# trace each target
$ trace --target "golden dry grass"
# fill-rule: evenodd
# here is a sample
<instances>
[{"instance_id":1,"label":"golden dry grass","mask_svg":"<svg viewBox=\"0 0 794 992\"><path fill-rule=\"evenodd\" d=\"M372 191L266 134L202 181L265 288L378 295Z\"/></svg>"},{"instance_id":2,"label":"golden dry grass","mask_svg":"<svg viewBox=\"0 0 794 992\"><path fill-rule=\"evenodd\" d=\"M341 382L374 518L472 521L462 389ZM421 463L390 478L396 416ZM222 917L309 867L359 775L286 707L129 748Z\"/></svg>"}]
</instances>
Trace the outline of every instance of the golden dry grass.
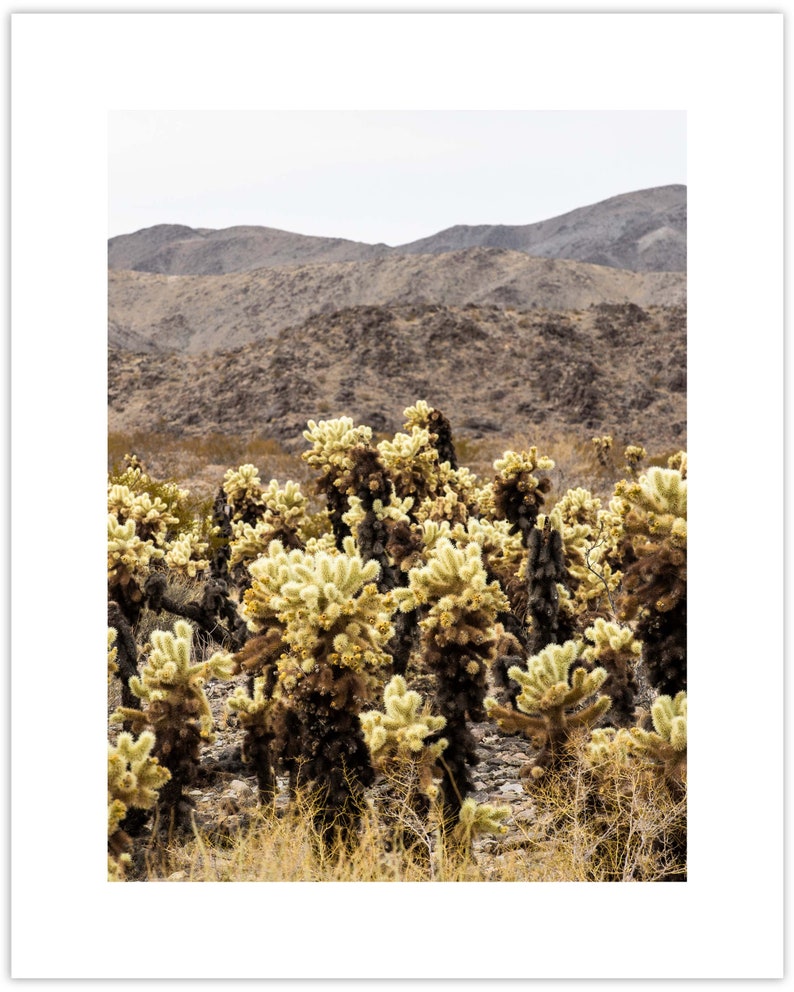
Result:
<instances>
[{"instance_id":1,"label":"golden dry grass","mask_svg":"<svg viewBox=\"0 0 794 992\"><path fill-rule=\"evenodd\" d=\"M469 850L443 842L431 823L421 823L408 815L405 825L419 841L409 853L387 842L392 835L374 805L364 811L355 843L323 845L314 827L310 804L304 799L294 800L288 809L257 808L244 829L231 835L199 833L182 842L161 846L147 852L147 881L210 881L451 882L642 882L686 880L686 798L673 795L662 779L645 768L607 769L595 780L579 760L565 772L551 776L532 787L537 813L533 822L514 826L504 838L489 837L475 842Z\"/></svg>"}]
</instances>

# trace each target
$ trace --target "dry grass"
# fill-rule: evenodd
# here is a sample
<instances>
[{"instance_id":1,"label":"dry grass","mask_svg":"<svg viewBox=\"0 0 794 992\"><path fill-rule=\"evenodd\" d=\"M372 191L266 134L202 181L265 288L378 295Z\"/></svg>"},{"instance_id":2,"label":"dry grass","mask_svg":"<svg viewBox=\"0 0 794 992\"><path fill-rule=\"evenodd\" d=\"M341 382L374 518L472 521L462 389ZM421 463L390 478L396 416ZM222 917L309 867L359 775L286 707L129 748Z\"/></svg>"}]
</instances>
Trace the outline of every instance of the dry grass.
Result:
<instances>
[{"instance_id":1,"label":"dry grass","mask_svg":"<svg viewBox=\"0 0 794 992\"><path fill-rule=\"evenodd\" d=\"M415 881L481 881L490 879L472 858L455 851L443 852L436 843L432 859L388 849L382 828L372 810L364 812L355 843L345 843L339 839L329 844L323 842L314 825L312 813L307 800L294 800L287 811L260 807L252 814L246 827L237 834L209 836L197 831L190 840L147 852L148 881L320 882Z\"/></svg>"},{"instance_id":2,"label":"dry grass","mask_svg":"<svg viewBox=\"0 0 794 992\"><path fill-rule=\"evenodd\" d=\"M158 479L174 481L191 489L199 497L214 496L227 469L250 463L256 465L263 480L293 481L305 486L307 494L311 491L314 475L303 460L300 451L290 452L273 438L218 434L186 438L169 433L149 431L135 431L130 433L111 432L108 439L108 468L111 473L123 470L122 460L126 453L135 453L142 460L148 473ZM556 466L549 474L553 487L546 499L546 505L551 505L570 488L584 487L603 499L611 498L615 483L626 476L624 449L632 440L616 437L604 464L599 462L589 437L582 433L547 431L539 428L531 433L502 437L473 438L461 433L454 438L458 461L485 482L494 477L493 462L508 450L527 450L533 446L554 460ZM666 465L672 450L650 453L643 466Z\"/></svg>"},{"instance_id":3,"label":"dry grass","mask_svg":"<svg viewBox=\"0 0 794 992\"><path fill-rule=\"evenodd\" d=\"M201 437L183 438L171 433L138 430L130 433L110 432L108 439L108 470L113 473L123 469L122 461L126 453L134 453L141 459L147 472L155 478L174 481L197 491L199 495L214 495L222 482L226 470L245 464L255 464L264 482L274 478L283 482L289 480L301 483L311 479L311 472L298 454L291 453L274 439L262 437L245 437L237 435L209 434Z\"/></svg>"},{"instance_id":4,"label":"dry grass","mask_svg":"<svg viewBox=\"0 0 794 992\"><path fill-rule=\"evenodd\" d=\"M374 804L364 811L355 843L323 845L314 827L311 807L305 799L293 800L288 809L256 808L244 829L230 835L195 832L193 838L149 851L146 857L148 881L249 881L416 882L420 881L545 882L680 881L686 879L686 798L675 797L660 778L639 767L630 772L613 767L594 780L582 762L575 762L567 773L553 776L532 787L537 813L533 823L513 826L506 838L477 838L469 851L443 842L433 826L411 817L403 824L418 841L411 851L402 850L388 840L393 836Z\"/></svg>"}]
</instances>

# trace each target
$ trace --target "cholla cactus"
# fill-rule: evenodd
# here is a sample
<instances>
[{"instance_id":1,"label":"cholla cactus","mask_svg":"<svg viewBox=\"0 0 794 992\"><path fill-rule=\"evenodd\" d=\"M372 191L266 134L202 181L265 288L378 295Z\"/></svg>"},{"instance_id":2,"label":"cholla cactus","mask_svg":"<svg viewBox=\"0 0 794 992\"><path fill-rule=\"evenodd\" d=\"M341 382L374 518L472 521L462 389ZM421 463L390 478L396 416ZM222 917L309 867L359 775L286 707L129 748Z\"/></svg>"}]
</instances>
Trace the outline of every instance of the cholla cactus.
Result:
<instances>
[{"instance_id":1,"label":"cholla cactus","mask_svg":"<svg viewBox=\"0 0 794 992\"><path fill-rule=\"evenodd\" d=\"M538 454L538 448L534 446L528 451L508 451L494 462L494 468L498 474L493 483L494 505L498 515L510 522L513 532L520 533L525 547L544 500L543 494L551 489L549 477L536 475L554 468L554 463L550 458Z\"/></svg>"},{"instance_id":2,"label":"cholla cactus","mask_svg":"<svg viewBox=\"0 0 794 992\"><path fill-rule=\"evenodd\" d=\"M606 691L612 702L610 711L612 721L619 726L628 725L634 719L635 699L637 688L635 670L641 654L641 646L630 629L598 617L593 625L584 632L587 644L580 658L589 668L600 667L606 670L609 676L606 685Z\"/></svg>"},{"instance_id":3,"label":"cholla cactus","mask_svg":"<svg viewBox=\"0 0 794 992\"><path fill-rule=\"evenodd\" d=\"M636 514L646 514L650 533L670 532L674 530L677 520L686 520L687 512L687 483L680 470L653 466L635 483L619 482L616 492L631 503Z\"/></svg>"},{"instance_id":4,"label":"cholla cactus","mask_svg":"<svg viewBox=\"0 0 794 992\"><path fill-rule=\"evenodd\" d=\"M652 705L651 715L655 733L637 727L631 728L631 749L660 768L665 781L679 792L683 792L686 780L687 748L687 693L681 690L673 699L667 695L659 696Z\"/></svg>"},{"instance_id":5,"label":"cholla cactus","mask_svg":"<svg viewBox=\"0 0 794 992\"><path fill-rule=\"evenodd\" d=\"M590 673L580 666L574 667L582 653L582 643L572 640L560 645L551 645L528 660L526 670L514 665L507 673L522 688L515 702L520 712L501 706L493 699L486 700L487 714L507 731L521 731L541 748L537 757L520 771L523 778L538 779L550 768L559 767L565 759L566 747L573 732L578 729L592 727L611 706L608 696L600 696L582 708L580 704L589 699L600 689L608 676L604 668L594 668Z\"/></svg>"},{"instance_id":6,"label":"cholla cactus","mask_svg":"<svg viewBox=\"0 0 794 992\"><path fill-rule=\"evenodd\" d=\"M170 530L179 524L179 518L170 512L167 503L157 495L153 497L147 492L143 492L136 495L127 511L127 519L135 520L137 532L142 540L152 539L157 546L163 545Z\"/></svg>"},{"instance_id":7,"label":"cholla cactus","mask_svg":"<svg viewBox=\"0 0 794 992\"><path fill-rule=\"evenodd\" d=\"M153 540L158 547L173 537L174 533L185 526L191 515L188 503L190 494L175 483L155 480L139 467L130 467L121 474L110 476L108 480L108 512L114 514L121 524L131 519L136 521L136 532L142 540Z\"/></svg>"},{"instance_id":8,"label":"cholla cactus","mask_svg":"<svg viewBox=\"0 0 794 992\"><path fill-rule=\"evenodd\" d=\"M109 578L118 579L124 574L132 575L145 572L152 560L163 557L163 551L155 547L151 539L143 540L137 534L135 522L131 519L122 525L114 515L109 513L107 526L108 534L108 570Z\"/></svg>"},{"instance_id":9,"label":"cholla cactus","mask_svg":"<svg viewBox=\"0 0 794 992\"><path fill-rule=\"evenodd\" d=\"M426 615L420 621L424 663L437 679L436 704L439 712L447 721L446 734L449 744L445 757L445 773L442 782L446 826L451 828L457 818L463 800L472 787L468 766L475 765L478 759L474 742L466 721L482 719L487 667L495 651L497 615L510 607L497 581L490 582L483 566L479 546L475 543L459 549L446 537L437 541L424 566L410 570L408 589L395 589L394 595L400 609L405 612L427 605Z\"/></svg>"},{"instance_id":10,"label":"cholla cactus","mask_svg":"<svg viewBox=\"0 0 794 992\"><path fill-rule=\"evenodd\" d=\"M472 517L467 520L465 524L457 524L451 528L450 535L459 547L464 547L471 543L478 543L486 571L497 579L508 598L514 614L523 616L526 611L526 591L524 583L518 578L525 555L520 537L506 520L498 520L480 519Z\"/></svg>"},{"instance_id":11,"label":"cholla cactus","mask_svg":"<svg viewBox=\"0 0 794 992\"><path fill-rule=\"evenodd\" d=\"M607 609L612 613L614 597L623 575L611 565L615 550L611 532L611 521L601 507L601 501L585 488L568 489L548 515L553 527L560 531L568 576L567 583L571 593L574 611L580 615L594 614ZM538 526L542 525L544 518L538 517Z\"/></svg>"},{"instance_id":12,"label":"cholla cactus","mask_svg":"<svg viewBox=\"0 0 794 992\"><path fill-rule=\"evenodd\" d=\"M316 422L312 420L308 420L307 429L303 433L304 438L312 444L312 448L301 456L310 466L325 474L332 470L335 475L349 469L351 465L349 454L350 450L359 445L368 445L372 437L372 429L366 426L354 426L353 420L347 416L332 420Z\"/></svg>"},{"instance_id":13,"label":"cholla cactus","mask_svg":"<svg viewBox=\"0 0 794 992\"><path fill-rule=\"evenodd\" d=\"M443 717L433 715L419 693L409 689L403 676L394 676L385 687L383 697L385 711L371 710L360 714L361 725L376 770L401 782L408 781L415 783L415 788L430 801L436 798L438 790L435 780L441 777L436 762L447 746L446 739L437 737L447 722ZM405 797L407 803L415 797Z\"/></svg>"},{"instance_id":14,"label":"cholla cactus","mask_svg":"<svg viewBox=\"0 0 794 992\"><path fill-rule=\"evenodd\" d=\"M687 479L687 469L688 465L687 452L683 451L679 451L668 458L668 468L676 470L680 472L682 479Z\"/></svg>"},{"instance_id":15,"label":"cholla cactus","mask_svg":"<svg viewBox=\"0 0 794 992\"><path fill-rule=\"evenodd\" d=\"M119 522L124 523L129 517L133 502L135 497L132 491L128 486L116 483L109 483L108 487L107 504L108 513L114 514Z\"/></svg>"},{"instance_id":16,"label":"cholla cactus","mask_svg":"<svg viewBox=\"0 0 794 992\"><path fill-rule=\"evenodd\" d=\"M209 552L209 542L202 536L200 523L197 522L191 530L183 532L167 545L163 559L170 569L191 578L195 578L209 569L210 561L205 555Z\"/></svg>"},{"instance_id":17,"label":"cholla cactus","mask_svg":"<svg viewBox=\"0 0 794 992\"><path fill-rule=\"evenodd\" d=\"M317 492L325 494L328 514L334 532L337 548L342 549L344 539L350 535L350 530L342 518L349 508L346 492L347 484L344 476L353 469L353 450L362 447L369 448L372 435L371 429L365 426L355 427L351 418L344 417L332 420L316 422L309 419L307 430L303 432L304 439L312 443L312 448L300 457L321 473L317 481Z\"/></svg>"},{"instance_id":18,"label":"cholla cactus","mask_svg":"<svg viewBox=\"0 0 794 992\"><path fill-rule=\"evenodd\" d=\"M263 493L264 502L269 512L280 519L293 530L297 532L303 525L307 517L308 499L302 491L298 483L288 480L283 487L279 485L278 480L272 479Z\"/></svg>"},{"instance_id":19,"label":"cholla cactus","mask_svg":"<svg viewBox=\"0 0 794 992\"><path fill-rule=\"evenodd\" d=\"M652 684L662 693L670 694L686 689L687 492L687 483L679 470L653 467L635 483L619 482L615 494L623 500L624 555L626 563L619 612L622 620L637 620L637 636L643 643L643 658Z\"/></svg>"},{"instance_id":20,"label":"cholla cactus","mask_svg":"<svg viewBox=\"0 0 794 992\"><path fill-rule=\"evenodd\" d=\"M613 439L611 435L595 436L591 440L594 452L599 463L603 467L608 467L609 463L610 454L613 444Z\"/></svg>"},{"instance_id":21,"label":"cholla cactus","mask_svg":"<svg viewBox=\"0 0 794 992\"><path fill-rule=\"evenodd\" d=\"M635 479L642 463L647 457L647 451L643 446L629 445L624 449L624 457L626 461L626 471Z\"/></svg>"},{"instance_id":22,"label":"cholla cactus","mask_svg":"<svg viewBox=\"0 0 794 992\"><path fill-rule=\"evenodd\" d=\"M222 486L227 502L231 509L231 520L252 523L258 518L264 509L262 482L257 468L252 464L245 464L236 469L229 469L225 474Z\"/></svg>"},{"instance_id":23,"label":"cholla cactus","mask_svg":"<svg viewBox=\"0 0 794 992\"><path fill-rule=\"evenodd\" d=\"M535 527L529 532L525 542L527 547L525 566L522 573L526 582L527 607L526 612L532 620L528 638L528 649L531 654L538 654L547 644L561 643L573 637L576 629L568 591L570 579L566 564L561 532L553 527L551 519L546 516L542 528Z\"/></svg>"},{"instance_id":24,"label":"cholla cactus","mask_svg":"<svg viewBox=\"0 0 794 992\"><path fill-rule=\"evenodd\" d=\"M469 850L473 839L477 836L483 834L494 834L501 835L507 832L507 828L504 821L511 815L510 807L496 807L489 804L479 804L470 797L464 800L460 810L458 822L452 833L452 841L465 851Z\"/></svg>"},{"instance_id":25,"label":"cholla cactus","mask_svg":"<svg viewBox=\"0 0 794 992\"><path fill-rule=\"evenodd\" d=\"M431 442L429 430L413 426L410 434L396 433L392 440L383 440L377 446L382 462L392 479L397 495L401 498L412 497L416 509L426 498L434 498L442 486L450 470L449 464L444 471L439 462L438 452Z\"/></svg>"},{"instance_id":26,"label":"cholla cactus","mask_svg":"<svg viewBox=\"0 0 794 992\"><path fill-rule=\"evenodd\" d=\"M400 499L393 493L387 503L375 498L372 502L372 510L379 521L410 524L409 512L414 502L412 498ZM344 516L344 520L354 534L365 519L367 512L365 503L357 496L349 496L349 508Z\"/></svg>"},{"instance_id":27,"label":"cholla cactus","mask_svg":"<svg viewBox=\"0 0 794 992\"><path fill-rule=\"evenodd\" d=\"M465 525L456 525L450 533L459 547L464 547L473 542L479 546L484 567L489 578L496 578L508 601L508 609L499 612L498 617L499 624L506 633L499 639L491 669L493 682L505 693L510 694L515 685L507 679L506 669L519 659L513 652L517 650L522 653L527 643L527 633L524 621L527 611L527 585L520 575L525 556L520 535L513 532L508 521L470 518Z\"/></svg>"},{"instance_id":28,"label":"cholla cactus","mask_svg":"<svg viewBox=\"0 0 794 992\"><path fill-rule=\"evenodd\" d=\"M616 880L656 880L685 881L687 852L686 789L687 719L686 694L682 691L675 698L660 696L651 707L654 729L605 727L594 730L590 741L582 751L585 810L595 832L605 839L593 851L596 862L600 861L599 846L607 852L601 869ZM641 810L641 818L626 815L627 808Z\"/></svg>"},{"instance_id":29,"label":"cholla cactus","mask_svg":"<svg viewBox=\"0 0 794 992\"><path fill-rule=\"evenodd\" d=\"M677 798L684 797L686 786L687 746L687 693L682 691L673 698L667 695L659 696L652 705L651 716L654 730L650 731L637 726L615 730L611 727L603 728L593 732L586 754L591 765L597 769L611 763L619 768L628 769L637 761L663 780Z\"/></svg>"},{"instance_id":30,"label":"cholla cactus","mask_svg":"<svg viewBox=\"0 0 794 992\"><path fill-rule=\"evenodd\" d=\"M273 761L272 744L277 734L274 715L280 705L280 700L272 696L269 684L271 679L262 675L253 680L253 691L251 695L242 687L237 687L234 693L227 701L228 710L234 714L245 731L245 736L242 748L242 760L253 764L257 777L260 801L268 804L275 799L276 783Z\"/></svg>"},{"instance_id":31,"label":"cholla cactus","mask_svg":"<svg viewBox=\"0 0 794 992\"><path fill-rule=\"evenodd\" d=\"M107 677L109 682L118 671L118 665L116 661L118 650L115 646L115 642L117 637L117 632L114 628L108 627L107 631L108 649L107 657L108 671Z\"/></svg>"},{"instance_id":32,"label":"cholla cactus","mask_svg":"<svg viewBox=\"0 0 794 992\"><path fill-rule=\"evenodd\" d=\"M145 730L135 742L131 734L124 732L120 734L115 746L108 746L108 875L110 880L122 880L131 862L130 850L131 840L123 828L124 821L130 808L148 810L154 806L158 797L158 791L170 778L170 774L151 753L155 740L154 734Z\"/></svg>"},{"instance_id":33,"label":"cholla cactus","mask_svg":"<svg viewBox=\"0 0 794 992\"><path fill-rule=\"evenodd\" d=\"M372 710L362 713L360 719L373 767L379 776L374 796L379 822L388 832L388 844L392 850L425 860L429 855L429 841L432 830L433 813L437 805L441 772L439 760L448 742L440 734L446 723L443 717L434 715L419 693L408 689L405 679L397 674L386 686L383 695L384 711Z\"/></svg>"},{"instance_id":34,"label":"cholla cactus","mask_svg":"<svg viewBox=\"0 0 794 992\"><path fill-rule=\"evenodd\" d=\"M345 554L324 551L313 554L298 550L287 552L279 542L272 542L267 555L251 564L252 584L244 598L243 610L253 631L265 631L277 622L283 649L276 660L278 679L273 690L284 702L292 721L283 721L284 735L278 731L274 746L280 760L287 760L294 786L305 785L316 801L318 826L324 837L337 824L348 837L355 825L364 787L371 783L373 774L358 717L362 707L372 698L379 670L391 660L386 648L394 632L391 617L393 606L390 596L379 592L376 584L379 568L377 561L362 562L352 538L345 539ZM300 768L292 763L297 738L304 761Z\"/></svg>"},{"instance_id":35,"label":"cholla cactus","mask_svg":"<svg viewBox=\"0 0 794 992\"><path fill-rule=\"evenodd\" d=\"M458 468L456 455L452 438L451 424L442 412L429 406L424 400L420 400L413 406L409 407L404 410L405 421L404 426L407 430L416 427L427 430L432 444L437 451L439 463L447 463L453 471Z\"/></svg>"},{"instance_id":36,"label":"cholla cactus","mask_svg":"<svg viewBox=\"0 0 794 992\"><path fill-rule=\"evenodd\" d=\"M112 722L129 721L134 733L146 727L154 731L156 738L155 755L171 773L171 780L161 792L158 807L164 815L163 826L171 827L180 824L185 813L183 788L193 781L198 765L201 741L210 742L214 739L212 714L202 686L208 678L230 678L234 671L233 656L222 652L201 663L191 664L193 628L185 620L177 620L173 632L158 630L153 632L150 639L151 649L140 677L133 676L129 682L130 691L146 706L140 710L120 706L111 717Z\"/></svg>"},{"instance_id":37,"label":"cholla cactus","mask_svg":"<svg viewBox=\"0 0 794 992\"><path fill-rule=\"evenodd\" d=\"M155 546L151 538L145 541L138 537L134 519L121 524L114 514L109 514L107 525L108 539L107 552L108 590L110 598L117 602L128 622L133 625L137 620L144 601L143 585L149 573L149 566L152 561L163 557L164 552Z\"/></svg>"},{"instance_id":38,"label":"cholla cactus","mask_svg":"<svg viewBox=\"0 0 794 992\"><path fill-rule=\"evenodd\" d=\"M280 542L272 541L267 556L251 564L252 586L245 594L243 610L251 629L258 630L275 618L286 626L284 638L304 674L310 674L319 660L324 659L337 666L363 672L388 662L384 647L392 633L390 600L378 591L375 582L380 568L375 561L364 563L356 553L354 544L348 539L345 554L322 552L313 555L297 550L286 552Z\"/></svg>"},{"instance_id":39,"label":"cholla cactus","mask_svg":"<svg viewBox=\"0 0 794 992\"><path fill-rule=\"evenodd\" d=\"M142 461L138 455L134 453L125 453L122 459L123 464L126 465L127 469L138 470L143 474L145 471L145 467Z\"/></svg>"},{"instance_id":40,"label":"cholla cactus","mask_svg":"<svg viewBox=\"0 0 794 992\"><path fill-rule=\"evenodd\" d=\"M288 481L282 489L276 480L271 480L267 488L261 491L259 501L262 505L261 515L252 523L242 519L232 522L231 529L229 567L245 566L266 552L271 541L278 540L287 548L303 548L306 534L314 527L307 514L308 500L297 483Z\"/></svg>"},{"instance_id":41,"label":"cholla cactus","mask_svg":"<svg viewBox=\"0 0 794 992\"><path fill-rule=\"evenodd\" d=\"M488 514L492 505L492 488L489 483L486 487L481 486L476 476L463 466L449 471L446 463L440 466L440 484L435 494L429 495L420 503L415 512L416 519L421 522L427 520L446 521L451 525L466 524L470 519Z\"/></svg>"}]
</instances>

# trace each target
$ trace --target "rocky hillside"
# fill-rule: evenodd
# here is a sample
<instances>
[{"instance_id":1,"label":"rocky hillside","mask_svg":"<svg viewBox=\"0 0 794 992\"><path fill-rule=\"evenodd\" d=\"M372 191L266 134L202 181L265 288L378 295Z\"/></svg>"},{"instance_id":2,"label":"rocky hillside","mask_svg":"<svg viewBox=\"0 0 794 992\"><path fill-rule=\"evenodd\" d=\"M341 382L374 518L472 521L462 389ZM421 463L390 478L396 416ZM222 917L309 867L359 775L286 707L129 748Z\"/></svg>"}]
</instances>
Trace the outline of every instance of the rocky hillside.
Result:
<instances>
[{"instance_id":1,"label":"rocky hillside","mask_svg":"<svg viewBox=\"0 0 794 992\"><path fill-rule=\"evenodd\" d=\"M504 248L535 256L580 261L634 271L685 272L686 264L687 189L682 185L672 185L630 192L540 222L523 225L456 226L411 243L392 247L382 244L371 245L337 238L311 237L265 227L244 226L212 230L165 224L112 238L108 243L108 268L174 275L212 275L253 270L265 267L369 260L389 255L438 254L476 247Z\"/></svg>"},{"instance_id":2,"label":"rocky hillside","mask_svg":"<svg viewBox=\"0 0 794 992\"><path fill-rule=\"evenodd\" d=\"M388 256L365 262L342 262L273 268L216 276L177 276L113 270L109 272L109 345L135 351L171 350L192 354L221 351L272 338L285 328L298 326L314 315L328 315L338 310L366 306L385 307L432 304L454 308L470 304L520 310L543 308L556 311L582 309L602 303L620 304L631 302L641 307L684 306L686 298L686 277L683 273L665 272L634 273L614 268L530 256L522 252L498 248L473 248L431 255Z\"/></svg>"},{"instance_id":3,"label":"rocky hillside","mask_svg":"<svg viewBox=\"0 0 794 992\"><path fill-rule=\"evenodd\" d=\"M506 310L493 304L454 306L431 304L408 304L396 306L358 306L315 316L266 340L250 342L233 350L181 355L164 362L162 355L111 348L109 359L109 426L111 431L159 430L190 437L212 432L276 438L294 451L305 446L301 433L308 421L347 415L388 434L402 429L402 409L422 398L449 416L457 436L531 436L538 429L571 431L584 440L595 433L607 433L655 451L686 446L686 324L684 308L607 303L567 312Z\"/></svg>"}]
</instances>

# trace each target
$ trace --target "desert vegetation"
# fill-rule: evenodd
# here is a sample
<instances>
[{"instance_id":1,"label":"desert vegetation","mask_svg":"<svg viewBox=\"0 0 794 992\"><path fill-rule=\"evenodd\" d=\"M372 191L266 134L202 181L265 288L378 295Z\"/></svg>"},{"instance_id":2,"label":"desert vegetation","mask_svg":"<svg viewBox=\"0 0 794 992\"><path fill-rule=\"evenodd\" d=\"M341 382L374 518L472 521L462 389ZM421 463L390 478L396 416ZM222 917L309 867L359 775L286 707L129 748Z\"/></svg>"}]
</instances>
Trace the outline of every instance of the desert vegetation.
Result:
<instances>
[{"instance_id":1,"label":"desert vegetation","mask_svg":"<svg viewBox=\"0 0 794 992\"><path fill-rule=\"evenodd\" d=\"M681 881L686 879L687 670L686 666L687 452L654 451L604 435L522 439L502 450L460 436L444 413L420 399L404 410L402 430L388 435L346 416L306 422L301 452L289 452L275 442L222 436L195 438L168 452L157 433L110 437L108 489L108 875L111 880L304 881ZM223 466L214 491L197 466Z\"/></svg>"}]
</instances>

